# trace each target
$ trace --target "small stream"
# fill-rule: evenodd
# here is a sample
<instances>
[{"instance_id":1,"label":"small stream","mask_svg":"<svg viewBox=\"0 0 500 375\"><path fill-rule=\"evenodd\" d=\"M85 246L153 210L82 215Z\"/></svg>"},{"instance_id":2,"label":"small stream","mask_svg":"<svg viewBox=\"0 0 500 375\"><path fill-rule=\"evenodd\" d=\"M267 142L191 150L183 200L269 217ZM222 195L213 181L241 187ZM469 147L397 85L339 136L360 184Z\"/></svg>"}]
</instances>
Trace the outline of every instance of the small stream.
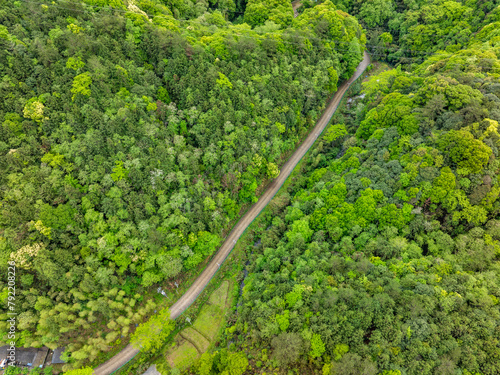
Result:
<instances>
[{"instance_id":1,"label":"small stream","mask_svg":"<svg viewBox=\"0 0 500 375\"><path fill-rule=\"evenodd\" d=\"M239 297L243 296L242 295L243 289L245 285L245 279L247 278L248 274L247 266L251 263L250 262L248 259L245 264L245 268L243 270L244 275L243 279L240 284ZM254 243L254 247L258 247L261 243L261 239L260 238ZM242 305L241 298L237 305L237 307L241 306ZM250 255L253 255L253 251L252 251Z\"/></svg>"},{"instance_id":2,"label":"small stream","mask_svg":"<svg viewBox=\"0 0 500 375\"><path fill-rule=\"evenodd\" d=\"M240 284L239 293L240 300L237 304L236 308L236 312L238 312L238 308L242 305L242 300L241 298L244 286L245 286L245 279L247 278L248 274L247 266L251 263L248 259L245 264L245 268L243 270L244 276ZM255 247L259 246L261 242L260 238L254 243L254 247ZM234 344L234 340L230 340L227 344L227 349L233 342ZM253 251L252 250L251 255L253 255Z\"/></svg>"},{"instance_id":3,"label":"small stream","mask_svg":"<svg viewBox=\"0 0 500 375\"><path fill-rule=\"evenodd\" d=\"M245 267L243 270L244 275L243 279L240 284L240 288L239 293L240 300L237 305L237 308L242 305L241 297L242 295L243 289L245 285L245 279L247 278L248 274L247 266L250 264L250 260L245 263ZM252 253L253 255L253 252Z\"/></svg>"},{"instance_id":4,"label":"small stream","mask_svg":"<svg viewBox=\"0 0 500 375\"><path fill-rule=\"evenodd\" d=\"M245 285L245 280L248 275L248 271L246 268L243 270L244 276L242 281L241 281L239 294L240 298L242 295L243 289ZM237 305L237 307L238 307L242 305L241 298ZM245 266L248 266L250 263L248 260L245 264Z\"/></svg>"}]
</instances>

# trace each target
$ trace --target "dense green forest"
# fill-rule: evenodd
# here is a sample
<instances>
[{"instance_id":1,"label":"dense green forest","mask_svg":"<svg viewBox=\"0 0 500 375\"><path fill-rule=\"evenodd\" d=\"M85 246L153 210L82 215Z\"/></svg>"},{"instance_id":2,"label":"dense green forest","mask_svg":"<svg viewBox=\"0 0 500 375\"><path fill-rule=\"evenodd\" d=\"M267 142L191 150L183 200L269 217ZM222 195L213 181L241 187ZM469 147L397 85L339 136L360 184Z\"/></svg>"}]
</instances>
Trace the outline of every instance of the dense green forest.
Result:
<instances>
[{"instance_id":1,"label":"dense green forest","mask_svg":"<svg viewBox=\"0 0 500 375\"><path fill-rule=\"evenodd\" d=\"M7 263L14 260L18 270L16 299L18 346L65 346L75 367L115 345L157 308L153 300L144 298L146 291L195 267L214 253L231 224L256 197L258 187L279 174L279 166L320 114L328 96L335 91L338 82L350 77L363 55L365 36L356 19L327 2L294 19L289 1L235 3L231 0L210 2L174 1L63 1L49 2L0 0L0 171L0 252L2 275L2 312L7 312ZM0 328L5 341L8 327L3 313Z\"/></svg>"},{"instance_id":2,"label":"dense green forest","mask_svg":"<svg viewBox=\"0 0 500 375\"><path fill-rule=\"evenodd\" d=\"M245 285L218 349L204 354L190 372L200 375L258 373L401 375L412 374L494 375L500 373L500 161L500 7L497 1L338 1L304 0L296 19L289 0L166 0L0 1L0 240L1 338L7 342L8 262L17 264L17 346L65 346L72 367L82 367L130 336L136 326L160 308L149 292L198 268L216 251L233 224L257 198L265 183L279 175L280 166L321 114L328 97L355 71L365 48L392 66L371 76L338 111L329 127L304 160L299 170L269 206L260 223L251 227L252 245L248 246ZM141 326L135 335L146 341L148 326ZM157 325L167 310L149 321Z\"/></svg>"},{"instance_id":3,"label":"dense green forest","mask_svg":"<svg viewBox=\"0 0 500 375\"><path fill-rule=\"evenodd\" d=\"M360 95L351 98L339 114L335 115L331 125L284 192L270 206L260 226L253 230L255 243L248 246L248 274L239 306L233 314L226 340L234 349L248 353L250 364L259 373L279 368L283 374L292 369L301 373L336 374L500 374L500 183L499 179L500 63L500 21L484 26L461 50L435 53L408 73L400 68L390 69L372 77L363 84ZM207 366L216 374L217 364L207 354L194 370L201 375Z\"/></svg>"},{"instance_id":4,"label":"dense green forest","mask_svg":"<svg viewBox=\"0 0 500 375\"><path fill-rule=\"evenodd\" d=\"M484 26L498 19L499 15L498 1L468 0L433 0L429 1L419 0L331 0L337 7L357 17L365 28L368 40L368 48L374 57L388 58L389 62L408 65L416 63L420 63L432 53L439 50L446 50L450 52L455 52L467 46L471 38ZM304 0L299 12L323 1Z\"/></svg>"}]
</instances>

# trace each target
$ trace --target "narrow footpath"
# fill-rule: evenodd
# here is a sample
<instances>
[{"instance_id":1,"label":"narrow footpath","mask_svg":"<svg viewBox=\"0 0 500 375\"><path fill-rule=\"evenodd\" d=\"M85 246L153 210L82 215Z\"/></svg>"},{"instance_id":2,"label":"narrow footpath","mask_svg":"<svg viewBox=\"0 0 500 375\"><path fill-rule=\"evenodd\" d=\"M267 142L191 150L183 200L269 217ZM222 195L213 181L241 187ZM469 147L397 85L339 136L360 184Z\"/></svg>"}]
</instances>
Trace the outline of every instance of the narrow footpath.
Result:
<instances>
[{"instance_id":1,"label":"narrow footpath","mask_svg":"<svg viewBox=\"0 0 500 375\"><path fill-rule=\"evenodd\" d=\"M176 319L180 315L192 304L207 285L230 253L234 247L237 241L246 229L274 197L295 167L321 134L326 127L337 108L343 96L350 86L364 71L370 63L370 57L365 51L363 60L361 61L352 77L341 85L328 103L326 108L320 119L304 141L296 150L281 169L280 174L267 188L256 203L251 207L235 226L217 253L204 270L187 291L170 309L172 319ZM109 360L94 370L95 375L109 375L124 365L134 357L139 351L129 345Z\"/></svg>"}]
</instances>

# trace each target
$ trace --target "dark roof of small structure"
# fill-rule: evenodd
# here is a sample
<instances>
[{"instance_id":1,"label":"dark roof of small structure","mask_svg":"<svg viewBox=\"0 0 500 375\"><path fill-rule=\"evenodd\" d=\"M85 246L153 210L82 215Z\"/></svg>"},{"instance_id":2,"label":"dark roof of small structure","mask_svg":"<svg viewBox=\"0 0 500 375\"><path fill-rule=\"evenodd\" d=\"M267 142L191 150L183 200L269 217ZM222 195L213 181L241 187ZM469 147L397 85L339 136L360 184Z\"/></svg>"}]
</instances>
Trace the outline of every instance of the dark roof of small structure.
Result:
<instances>
[{"instance_id":1,"label":"dark roof of small structure","mask_svg":"<svg viewBox=\"0 0 500 375\"><path fill-rule=\"evenodd\" d=\"M16 347L15 353L15 357L16 361L20 362L21 364L26 365L29 363L31 364L33 363L37 353L38 349L34 348L22 348ZM4 346L0 347L0 360L6 358L8 352L9 346Z\"/></svg>"},{"instance_id":2,"label":"dark roof of small structure","mask_svg":"<svg viewBox=\"0 0 500 375\"><path fill-rule=\"evenodd\" d=\"M61 354L64 352L65 348L63 347L61 348L57 348L55 349L53 354L51 363L53 364L66 363L66 362L61 359Z\"/></svg>"}]
</instances>

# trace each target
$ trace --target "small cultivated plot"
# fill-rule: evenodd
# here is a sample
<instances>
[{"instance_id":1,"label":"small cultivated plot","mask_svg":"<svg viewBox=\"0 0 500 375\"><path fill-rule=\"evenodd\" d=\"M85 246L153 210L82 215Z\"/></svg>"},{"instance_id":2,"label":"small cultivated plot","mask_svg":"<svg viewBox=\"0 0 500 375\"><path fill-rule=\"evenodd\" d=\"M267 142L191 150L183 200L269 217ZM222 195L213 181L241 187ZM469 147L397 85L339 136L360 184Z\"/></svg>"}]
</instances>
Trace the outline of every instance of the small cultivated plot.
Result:
<instances>
[{"instance_id":1,"label":"small cultivated plot","mask_svg":"<svg viewBox=\"0 0 500 375\"><path fill-rule=\"evenodd\" d=\"M231 284L226 280L221 284L219 288L212 293L196 319L191 326L184 329L176 336L174 345L166 354L167 361L172 368L176 368L182 371L190 367L200 355L207 351L207 350L216 337L224 318L225 310L231 304L228 300L228 292Z\"/></svg>"},{"instance_id":2,"label":"small cultivated plot","mask_svg":"<svg viewBox=\"0 0 500 375\"><path fill-rule=\"evenodd\" d=\"M182 337L194 345L198 351L198 352L202 353L206 351L210 345L210 341L209 341L200 333L194 329L190 327L188 327L181 332L180 335Z\"/></svg>"},{"instance_id":3,"label":"small cultivated plot","mask_svg":"<svg viewBox=\"0 0 500 375\"><path fill-rule=\"evenodd\" d=\"M223 308L226 306L226 302L228 293L229 282L228 281L224 281L219 288L210 295L209 300L209 304L219 306Z\"/></svg>"},{"instance_id":4,"label":"small cultivated plot","mask_svg":"<svg viewBox=\"0 0 500 375\"><path fill-rule=\"evenodd\" d=\"M219 306L215 305L206 305L202 308L201 312L192 327L209 339L212 340L218 331L221 322L224 314L224 312Z\"/></svg>"},{"instance_id":5,"label":"small cultivated plot","mask_svg":"<svg viewBox=\"0 0 500 375\"><path fill-rule=\"evenodd\" d=\"M195 359L198 358L199 354L196 348L189 342L185 340L179 340L178 345L174 350L168 354L167 359L169 364L172 368L177 367L180 371L188 368L193 364Z\"/></svg>"}]
</instances>

